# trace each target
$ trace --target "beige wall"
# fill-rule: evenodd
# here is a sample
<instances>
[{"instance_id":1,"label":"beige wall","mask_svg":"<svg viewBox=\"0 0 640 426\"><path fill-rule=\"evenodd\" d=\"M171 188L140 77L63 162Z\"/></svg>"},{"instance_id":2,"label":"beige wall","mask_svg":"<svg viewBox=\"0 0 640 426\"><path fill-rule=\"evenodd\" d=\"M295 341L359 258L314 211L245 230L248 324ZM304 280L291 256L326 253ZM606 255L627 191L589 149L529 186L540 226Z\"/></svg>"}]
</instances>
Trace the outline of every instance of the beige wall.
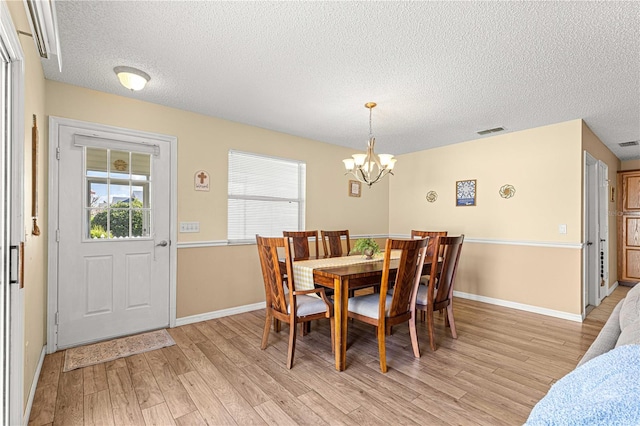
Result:
<instances>
[{"instance_id":1,"label":"beige wall","mask_svg":"<svg viewBox=\"0 0 640 426\"><path fill-rule=\"evenodd\" d=\"M573 248L556 248L499 244L474 243L469 241L464 244L455 289L461 292L573 314L581 314L581 250Z\"/></svg>"},{"instance_id":2,"label":"beige wall","mask_svg":"<svg viewBox=\"0 0 640 426\"><path fill-rule=\"evenodd\" d=\"M24 299L25 303L24 322L24 401L26 405L32 384L36 378L34 377L41 352L46 341L46 289L47 199L46 195L47 181L47 118L45 114L45 80L39 56L32 38L24 35L19 35L20 40L25 57L25 116L24 133L25 137L24 154L24 213L25 223L24 260ZM31 149L32 119L34 113L37 118L39 132L38 169L38 223L41 233L40 237L31 235L32 226L31 213L31 169L32 153ZM31 33L22 2L7 2L15 29Z\"/></svg>"},{"instance_id":3,"label":"beige wall","mask_svg":"<svg viewBox=\"0 0 640 426\"><path fill-rule=\"evenodd\" d=\"M621 166L621 162L600 140L585 123L583 123L582 134L582 143L583 149L596 159L602 161L607 164L608 170L608 178L610 187L616 187L617 183L617 172ZM615 211L616 211L616 202L612 200L608 197L609 200L607 208L609 213L608 230L609 235L608 239L609 259L609 279L607 284L610 288L617 280L617 227Z\"/></svg>"},{"instance_id":4,"label":"beige wall","mask_svg":"<svg viewBox=\"0 0 640 426\"><path fill-rule=\"evenodd\" d=\"M342 159L354 152L345 148L215 118L51 81L46 81L47 114L57 116L171 135L178 137L178 221L200 221L200 233L179 234L177 243L227 240L227 157L229 148L306 161L307 167L306 229L350 229L352 234L388 234L388 200L389 188L386 182L364 190L360 198L349 197L347 191L348 177L343 175ZM177 275L177 318L255 303L264 299L261 274L255 245L191 248L179 248ZM211 174L212 187L210 192L196 192L193 187L195 172L202 168Z\"/></svg>"},{"instance_id":5,"label":"beige wall","mask_svg":"<svg viewBox=\"0 0 640 426\"><path fill-rule=\"evenodd\" d=\"M396 175L390 182L390 233L407 235L411 229L446 230L451 234L464 233L467 239L461 260L456 290L484 296L580 315L581 285L581 186L581 143L582 120L566 122L399 156ZM455 207L455 182L467 179L477 179L477 206ZM512 184L516 190L514 198L502 199L498 192L503 184ZM432 189L438 193L437 202L426 202L425 194ZM567 224L567 234L558 234L558 224Z\"/></svg>"},{"instance_id":6,"label":"beige wall","mask_svg":"<svg viewBox=\"0 0 640 426\"><path fill-rule=\"evenodd\" d=\"M640 168L640 159L636 160L632 160L622 161L620 170L639 170Z\"/></svg>"},{"instance_id":7,"label":"beige wall","mask_svg":"<svg viewBox=\"0 0 640 426\"><path fill-rule=\"evenodd\" d=\"M465 233L467 237L522 241L576 243L581 242L581 192L581 167L580 150L581 119L567 122L443 147L400 156L396 166L396 176L390 180L390 232L408 234L411 229L446 229L453 233ZM477 179L477 206L455 207L455 182L466 179ZM512 184L516 190L514 198L504 199L499 196L499 188L505 184ZM425 194L432 189L438 193L438 200L432 204L426 201ZM567 224L568 234L558 234L558 224Z\"/></svg>"}]
</instances>

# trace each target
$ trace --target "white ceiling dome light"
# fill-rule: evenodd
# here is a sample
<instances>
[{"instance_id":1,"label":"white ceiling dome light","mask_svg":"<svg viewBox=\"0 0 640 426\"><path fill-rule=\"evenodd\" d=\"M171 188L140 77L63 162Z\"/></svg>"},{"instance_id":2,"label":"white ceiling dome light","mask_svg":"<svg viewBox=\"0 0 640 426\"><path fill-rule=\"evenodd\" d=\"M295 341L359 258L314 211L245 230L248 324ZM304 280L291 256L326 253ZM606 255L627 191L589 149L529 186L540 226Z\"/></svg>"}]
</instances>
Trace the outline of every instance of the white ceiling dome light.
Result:
<instances>
[{"instance_id":1,"label":"white ceiling dome light","mask_svg":"<svg viewBox=\"0 0 640 426\"><path fill-rule=\"evenodd\" d=\"M118 66L114 68L114 70L118 77L120 82L124 87L133 91L138 91L143 89L148 81L150 80L150 76L146 73L142 71L132 67L122 66Z\"/></svg>"}]
</instances>

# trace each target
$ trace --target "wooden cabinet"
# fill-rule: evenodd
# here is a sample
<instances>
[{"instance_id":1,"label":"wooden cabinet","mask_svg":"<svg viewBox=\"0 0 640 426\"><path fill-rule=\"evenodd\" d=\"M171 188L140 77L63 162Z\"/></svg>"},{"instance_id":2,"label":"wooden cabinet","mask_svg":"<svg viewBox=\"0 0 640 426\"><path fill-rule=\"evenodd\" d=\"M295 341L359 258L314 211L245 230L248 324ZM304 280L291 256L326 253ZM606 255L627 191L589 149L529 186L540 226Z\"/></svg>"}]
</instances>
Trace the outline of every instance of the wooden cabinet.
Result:
<instances>
[{"instance_id":1,"label":"wooden cabinet","mask_svg":"<svg viewBox=\"0 0 640 426\"><path fill-rule=\"evenodd\" d=\"M640 281L640 170L618 171L618 188L620 192L617 198L618 253L618 281L622 284L628 284L635 283Z\"/></svg>"}]
</instances>

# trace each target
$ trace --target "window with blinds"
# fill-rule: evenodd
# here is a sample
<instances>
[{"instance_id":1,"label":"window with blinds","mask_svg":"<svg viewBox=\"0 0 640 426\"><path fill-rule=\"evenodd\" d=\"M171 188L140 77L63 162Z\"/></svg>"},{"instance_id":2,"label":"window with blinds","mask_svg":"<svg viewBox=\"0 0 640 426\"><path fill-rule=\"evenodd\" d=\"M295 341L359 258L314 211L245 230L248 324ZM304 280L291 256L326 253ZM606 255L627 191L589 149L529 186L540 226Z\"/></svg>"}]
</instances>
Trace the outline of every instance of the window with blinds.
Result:
<instances>
[{"instance_id":1,"label":"window with blinds","mask_svg":"<svg viewBox=\"0 0 640 426\"><path fill-rule=\"evenodd\" d=\"M304 162L230 150L229 152L228 191L228 240L232 242L255 241L256 234L263 236L282 236L282 230L295 231L304 229L306 165Z\"/></svg>"}]
</instances>

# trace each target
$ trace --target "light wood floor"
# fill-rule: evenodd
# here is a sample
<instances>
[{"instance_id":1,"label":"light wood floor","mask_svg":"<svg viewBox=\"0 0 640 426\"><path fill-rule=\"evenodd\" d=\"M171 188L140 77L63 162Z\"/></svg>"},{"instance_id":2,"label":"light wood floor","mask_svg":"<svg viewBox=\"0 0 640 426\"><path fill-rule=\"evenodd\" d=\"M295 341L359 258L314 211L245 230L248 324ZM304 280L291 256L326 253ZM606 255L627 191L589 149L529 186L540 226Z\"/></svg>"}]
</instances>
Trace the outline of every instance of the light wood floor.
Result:
<instances>
[{"instance_id":1,"label":"light wood floor","mask_svg":"<svg viewBox=\"0 0 640 426\"><path fill-rule=\"evenodd\" d=\"M380 374L374 328L357 322L350 323L346 372L336 372L331 353L328 321L314 323L311 333L298 341L293 370L285 369L288 329L284 325L281 333L271 333L268 347L264 352L259 349L264 310L197 323L168 330L178 345L62 374L64 351L46 356L36 392L29 423L36 426L48 424L63 425L139 425L308 424L455 424L507 425L522 424L537 401L542 398L552 384L574 368L603 325L614 306L629 290L621 286L589 315L583 324L461 299L455 299L454 309L459 339L453 340L443 325L443 318L436 314L438 350L430 352L425 323L418 324L422 353L421 359L413 358L407 326L397 326L387 341L388 374Z\"/></svg>"}]
</instances>

